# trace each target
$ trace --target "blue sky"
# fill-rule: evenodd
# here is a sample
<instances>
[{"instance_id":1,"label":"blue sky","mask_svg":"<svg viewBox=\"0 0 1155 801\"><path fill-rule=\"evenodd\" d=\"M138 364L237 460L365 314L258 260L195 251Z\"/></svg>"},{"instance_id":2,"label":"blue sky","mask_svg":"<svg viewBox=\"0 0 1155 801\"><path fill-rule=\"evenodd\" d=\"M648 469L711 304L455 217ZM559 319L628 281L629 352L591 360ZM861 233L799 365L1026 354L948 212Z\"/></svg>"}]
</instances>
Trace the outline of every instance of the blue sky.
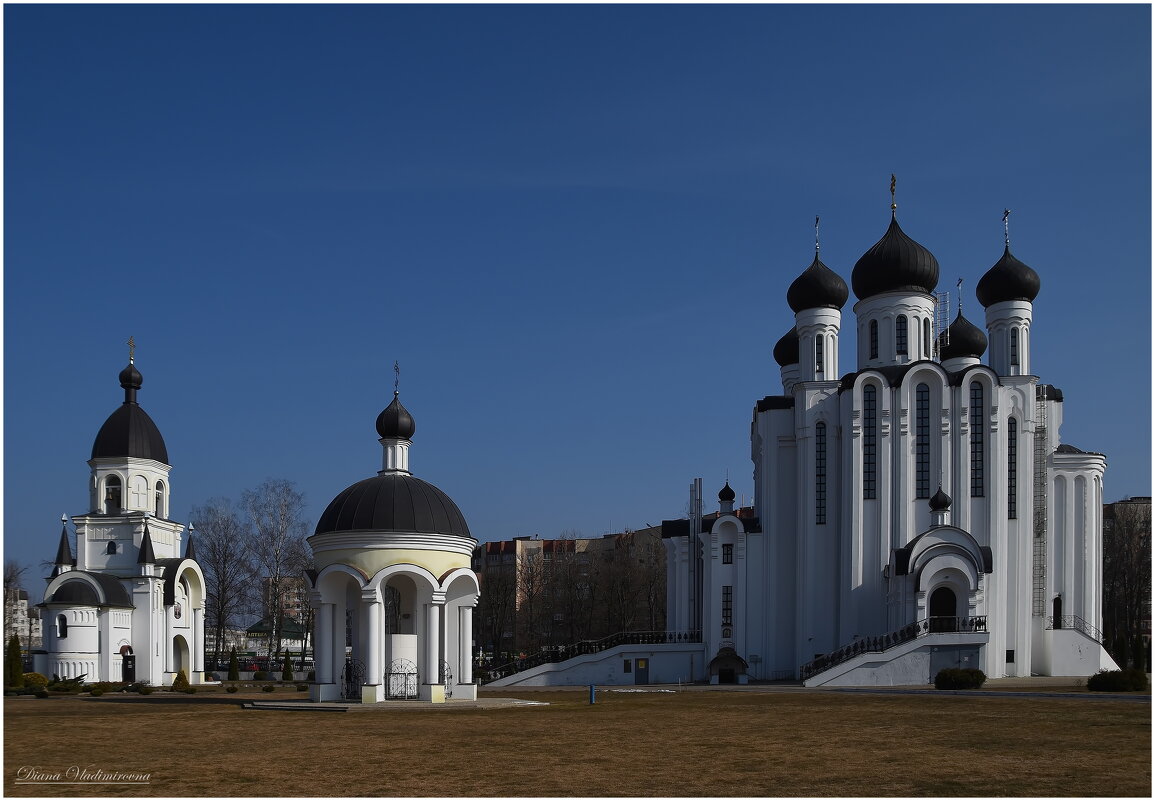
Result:
<instances>
[{"instance_id":1,"label":"blue sky","mask_svg":"<svg viewBox=\"0 0 1155 801\"><path fill-rule=\"evenodd\" d=\"M753 403L782 389L771 347L793 323L784 292L813 256L813 216L822 215L822 260L844 277L889 224L889 175L898 174L898 221L940 260L942 290L964 278L964 313L982 325L974 283L1003 253L1002 209L1011 208L1011 249L1042 276L1033 332L1035 373L1065 391L1064 441L1107 454L1106 498L1150 493L1151 285L1151 11L1147 5L728 6L8 5L4 6L4 539L7 558L33 564L53 556L61 515L84 512L92 438L124 397L117 380L135 336L143 406L162 430L170 452L174 517L214 497L232 497L270 477L291 479L306 493L311 523L341 489L381 468L373 420L391 398L394 360L401 362L401 398L417 422L410 467L456 499L478 540L576 530L589 537L682 515L694 476L714 493L728 477L743 501L753 493L748 431ZM853 370L853 334L842 336L842 371ZM844 310L844 331L853 331L852 297Z\"/></svg>"}]
</instances>

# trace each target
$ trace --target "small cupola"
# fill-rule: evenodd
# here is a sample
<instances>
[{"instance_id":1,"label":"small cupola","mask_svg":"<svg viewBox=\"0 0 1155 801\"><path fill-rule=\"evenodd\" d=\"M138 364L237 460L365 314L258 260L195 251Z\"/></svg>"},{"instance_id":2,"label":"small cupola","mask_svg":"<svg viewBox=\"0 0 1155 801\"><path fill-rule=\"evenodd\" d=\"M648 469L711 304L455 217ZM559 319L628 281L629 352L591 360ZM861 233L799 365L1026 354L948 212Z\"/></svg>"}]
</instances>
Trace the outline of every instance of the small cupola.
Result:
<instances>
[{"instance_id":1,"label":"small cupola","mask_svg":"<svg viewBox=\"0 0 1155 801\"><path fill-rule=\"evenodd\" d=\"M728 479L725 485L719 492L718 495L720 507L720 513L724 515L733 514L733 503L736 497L735 493L728 483Z\"/></svg>"},{"instance_id":2,"label":"small cupola","mask_svg":"<svg viewBox=\"0 0 1155 801\"><path fill-rule=\"evenodd\" d=\"M1035 271L1012 255L1008 244L1001 259L981 277L976 287L976 296L985 309L998 303L1010 301L1033 302L1041 288L1040 278Z\"/></svg>"},{"instance_id":3,"label":"small cupola","mask_svg":"<svg viewBox=\"0 0 1155 801\"><path fill-rule=\"evenodd\" d=\"M958 359L958 366L977 363L986 350L988 342L985 333L979 328L971 323L964 317L960 308L955 320L938 338L938 347L940 360L944 365Z\"/></svg>"},{"instance_id":4,"label":"small cupola","mask_svg":"<svg viewBox=\"0 0 1155 801\"><path fill-rule=\"evenodd\" d=\"M383 449L383 465L381 473L396 472L409 474L409 465L408 454L412 436L415 432L415 421L399 400L399 392L395 389L393 401L381 412L376 421L376 427Z\"/></svg>"},{"instance_id":5,"label":"small cupola","mask_svg":"<svg viewBox=\"0 0 1155 801\"><path fill-rule=\"evenodd\" d=\"M799 364L799 336L796 328L793 328L780 338L773 348L773 357L780 367L785 367Z\"/></svg>"},{"instance_id":6,"label":"small cupola","mask_svg":"<svg viewBox=\"0 0 1155 801\"><path fill-rule=\"evenodd\" d=\"M792 310L796 313L809 309L824 308L841 309L847 300L849 292L845 281L822 262L816 254L811 264L791 284L787 293L787 301Z\"/></svg>"},{"instance_id":7,"label":"small cupola","mask_svg":"<svg viewBox=\"0 0 1155 801\"><path fill-rule=\"evenodd\" d=\"M932 519L932 527L940 527L948 525L947 518L952 502L951 497L945 493L941 485L935 495L928 501Z\"/></svg>"}]
</instances>

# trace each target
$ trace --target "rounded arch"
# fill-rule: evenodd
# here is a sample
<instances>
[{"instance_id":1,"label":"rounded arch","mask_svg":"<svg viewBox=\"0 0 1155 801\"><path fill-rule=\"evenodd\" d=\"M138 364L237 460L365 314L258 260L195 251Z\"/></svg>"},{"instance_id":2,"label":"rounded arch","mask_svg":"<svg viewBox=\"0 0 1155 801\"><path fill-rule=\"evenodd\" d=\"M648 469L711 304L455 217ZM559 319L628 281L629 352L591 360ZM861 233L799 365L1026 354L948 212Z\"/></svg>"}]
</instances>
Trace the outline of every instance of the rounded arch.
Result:
<instances>
[{"instance_id":1,"label":"rounded arch","mask_svg":"<svg viewBox=\"0 0 1155 801\"><path fill-rule=\"evenodd\" d=\"M428 569L412 563L400 563L388 566L379 571L370 578L366 584L366 589L378 590L394 576L403 574L412 578L417 586L422 589L428 589L430 595L441 588L441 582Z\"/></svg>"},{"instance_id":2,"label":"rounded arch","mask_svg":"<svg viewBox=\"0 0 1155 801\"><path fill-rule=\"evenodd\" d=\"M100 506L105 514L119 514L123 508L125 485L125 479L119 472L110 472L100 479L99 489Z\"/></svg>"},{"instance_id":3,"label":"rounded arch","mask_svg":"<svg viewBox=\"0 0 1155 801\"><path fill-rule=\"evenodd\" d=\"M153 510L156 517L163 519L167 519L167 496L166 485L164 481L159 479L155 482L154 489L154 499Z\"/></svg>"},{"instance_id":4,"label":"rounded arch","mask_svg":"<svg viewBox=\"0 0 1155 801\"><path fill-rule=\"evenodd\" d=\"M342 591L348 581L354 581L359 588L365 588L367 584L367 578L363 572L351 566L341 563L329 564L317 574L313 581L313 589L321 593L323 597L335 596Z\"/></svg>"},{"instance_id":5,"label":"rounded arch","mask_svg":"<svg viewBox=\"0 0 1155 801\"><path fill-rule=\"evenodd\" d=\"M475 572L469 568L457 568L444 575L441 581L441 587L444 589L447 601L459 600L470 595L476 597L480 595L480 586Z\"/></svg>"}]
</instances>

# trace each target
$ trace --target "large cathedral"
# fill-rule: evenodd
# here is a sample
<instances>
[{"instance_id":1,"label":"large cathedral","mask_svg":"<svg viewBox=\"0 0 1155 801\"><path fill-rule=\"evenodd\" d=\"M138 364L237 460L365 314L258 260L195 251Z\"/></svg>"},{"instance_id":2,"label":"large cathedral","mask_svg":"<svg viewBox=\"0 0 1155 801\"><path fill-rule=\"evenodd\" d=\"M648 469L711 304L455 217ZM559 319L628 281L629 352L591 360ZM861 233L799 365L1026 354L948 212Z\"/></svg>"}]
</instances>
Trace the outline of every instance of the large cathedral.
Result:
<instances>
[{"instance_id":1,"label":"large cathedral","mask_svg":"<svg viewBox=\"0 0 1155 801\"><path fill-rule=\"evenodd\" d=\"M925 684L943 667L979 668L989 676L1088 675L1114 664L1099 643L1104 456L1060 443L1064 395L1032 373L1032 323L1040 276L1011 253L1008 233L1003 254L976 284L977 299L985 310L985 331L958 311L952 322L944 318L944 293L938 293L939 265L934 255L900 229L893 202L889 228L852 268L856 365L842 373L838 358L847 283L817 257L790 285L785 296L796 322L774 347L783 389L756 402L750 429L755 491L753 514L740 514L728 483L719 495L717 513L704 507L700 480L692 487L690 526L667 527L669 627L702 633L703 649L692 678L737 681L799 678L812 685Z\"/></svg>"}]
</instances>

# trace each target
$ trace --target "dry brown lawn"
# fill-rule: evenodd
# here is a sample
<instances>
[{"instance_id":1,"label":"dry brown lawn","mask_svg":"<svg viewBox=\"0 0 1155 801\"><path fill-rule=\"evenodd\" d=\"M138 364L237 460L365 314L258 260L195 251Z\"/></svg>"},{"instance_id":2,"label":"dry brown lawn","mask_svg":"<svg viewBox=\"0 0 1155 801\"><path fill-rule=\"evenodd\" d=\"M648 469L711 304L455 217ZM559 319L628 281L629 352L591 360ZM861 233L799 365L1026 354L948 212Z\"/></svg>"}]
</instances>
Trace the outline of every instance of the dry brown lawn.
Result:
<instances>
[{"instance_id":1,"label":"dry brown lawn","mask_svg":"<svg viewBox=\"0 0 1155 801\"><path fill-rule=\"evenodd\" d=\"M586 691L483 691L483 696L521 697L550 705L472 709L383 707L346 713L253 711L218 701L242 695L151 696L146 703L100 698L4 699L4 791L6 796L503 796L1151 796L1151 712L1149 702L937 695L878 695L813 692L688 691L677 693L619 693L602 690L591 707ZM30 786L15 784L21 765L59 773L71 766L151 774L148 786Z\"/></svg>"}]
</instances>

